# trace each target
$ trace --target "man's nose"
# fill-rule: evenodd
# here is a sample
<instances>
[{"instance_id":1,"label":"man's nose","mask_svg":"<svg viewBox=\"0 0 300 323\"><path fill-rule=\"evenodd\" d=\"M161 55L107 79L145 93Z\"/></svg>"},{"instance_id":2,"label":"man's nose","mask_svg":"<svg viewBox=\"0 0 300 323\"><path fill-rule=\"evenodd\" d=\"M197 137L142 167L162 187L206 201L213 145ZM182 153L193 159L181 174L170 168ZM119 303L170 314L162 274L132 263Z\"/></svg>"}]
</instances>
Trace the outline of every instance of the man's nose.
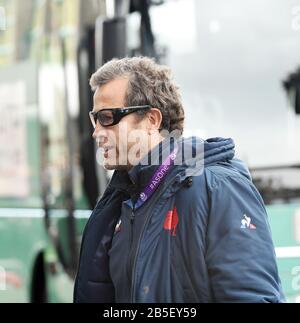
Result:
<instances>
[{"instance_id":1,"label":"man's nose","mask_svg":"<svg viewBox=\"0 0 300 323\"><path fill-rule=\"evenodd\" d=\"M93 139L99 142L99 143L103 143L107 140L107 136L106 131L99 123L98 121L96 125L96 126L92 135Z\"/></svg>"},{"instance_id":2,"label":"man's nose","mask_svg":"<svg viewBox=\"0 0 300 323\"><path fill-rule=\"evenodd\" d=\"M96 123L96 127L94 129L92 136L94 140L96 140L98 132L99 132L98 126Z\"/></svg>"},{"instance_id":3,"label":"man's nose","mask_svg":"<svg viewBox=\"0 0 300 323\"><path fill-rule=\"evenodd\" d=\"M100 136L99 135L103 134L104 129L103 128L97 120L96 125L94 129L94 131L92 135L93 139L97 140L96 139Z\"/></svg>"}]
</instances>

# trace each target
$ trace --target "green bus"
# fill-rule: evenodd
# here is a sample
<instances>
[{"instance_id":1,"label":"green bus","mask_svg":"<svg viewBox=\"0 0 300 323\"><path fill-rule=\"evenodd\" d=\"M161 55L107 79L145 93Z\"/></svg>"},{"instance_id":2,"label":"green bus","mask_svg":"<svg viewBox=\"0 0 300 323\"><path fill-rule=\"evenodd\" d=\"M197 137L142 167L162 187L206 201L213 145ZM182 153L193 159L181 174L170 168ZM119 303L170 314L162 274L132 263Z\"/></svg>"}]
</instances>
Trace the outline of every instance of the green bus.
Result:
<instances>
[{"instance_id":1,"label":"green bus","mask_svg":"<svg viewBox=\"0 0 300 323\"><path fill-rule=\"evenodd\" d=\"M171 66L181 88L187 116L185 135L192 133L202 137L231 136L237 140L237 151L250 167L255 181L265 200L277 253L279 270L287 300L300 303L300 211L299 170L300 153L297 143L297 135L300 130L296 114L289 109L281 82L297 66L297 32L275 20L262 19L267 10L256 1L248 0L241 5L232 0L225 7L217 1L179 0L175 1L93 0L0 0L0 281L0 302L71 302L82 231L94 205L103 192L111 175L103 169L91 136L92 132L88 112L92 106L92 94L88 83L90 75L104 62L113 57L147 55ZM282 11L291 12L292 1L280 0L277 8L268 0L279 18ZM288 94L292 101L295 96L292 89ZM297 17L286 15L286 22Z\"/></svg>"}]
</instances>

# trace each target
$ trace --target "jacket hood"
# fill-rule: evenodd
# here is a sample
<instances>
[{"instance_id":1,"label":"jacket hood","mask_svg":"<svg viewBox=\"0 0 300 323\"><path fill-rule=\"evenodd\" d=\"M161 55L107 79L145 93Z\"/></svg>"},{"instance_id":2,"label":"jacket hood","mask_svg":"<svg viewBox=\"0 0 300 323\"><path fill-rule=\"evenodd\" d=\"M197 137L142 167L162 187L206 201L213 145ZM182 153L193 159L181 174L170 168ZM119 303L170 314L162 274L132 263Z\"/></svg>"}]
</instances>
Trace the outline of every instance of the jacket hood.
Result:
<instances>
[{"instance_id":1,"label":"jacket hood","mask_svg":"<svg viewBox=\"0 0 300 323\"><path fill-rule=\"evenodd\" d=\"M210 138L206 140L196 137L190 137L188 138L181 138L180 142L182 146L191 147L193 148L186 149L188 151L192 149L197 151L195 160L199 163L196 167L200 168L200 173L198 171L194 174L193 173L190 175L197 175L201 173L201 165L203 168L210 166L218 164L223 164L224 166L232 168L250 180L251 178L249 171L245 164L240 160L234 158L235 152L235 144L232 138L224 138L220 137ZM187 165L188 169L195 167L191 161L190 159Z\"/></svg>"},{"instance_id":2,"label":"jacket hood","mask_svg":"<svg viewBox=\"0 0 300 323\"><path fill-rule=\"evenodd\" d=\"M225 138L217 137L215 138L211 138L204 141L203 140L204 150L204 163L206 166L214 164L221 162L225 162L233 159L235 153L234 149L235 145L232 139L230 138Z\"/></svg>"}]
</instances>

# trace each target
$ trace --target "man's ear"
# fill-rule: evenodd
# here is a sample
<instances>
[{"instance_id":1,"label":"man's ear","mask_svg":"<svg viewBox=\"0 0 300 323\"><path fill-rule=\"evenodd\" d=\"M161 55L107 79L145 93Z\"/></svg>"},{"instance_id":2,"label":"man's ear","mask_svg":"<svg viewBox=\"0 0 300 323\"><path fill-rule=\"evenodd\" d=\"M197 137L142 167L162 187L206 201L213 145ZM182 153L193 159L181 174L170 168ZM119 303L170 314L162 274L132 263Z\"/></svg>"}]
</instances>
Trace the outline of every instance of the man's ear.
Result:
<instances>
[{"instance_id":1,"label":"man's ear","mask_svg":"<svg viewBox=\"0 0 300 323\"><path fill-rule=\"evenodd\" d=\"M159 130L161 126L162 120L162 114L160 110L156 108L152 108L147 112L148 122L148 129L151 131L155 130Z\"/></svg>"}]
</instances>

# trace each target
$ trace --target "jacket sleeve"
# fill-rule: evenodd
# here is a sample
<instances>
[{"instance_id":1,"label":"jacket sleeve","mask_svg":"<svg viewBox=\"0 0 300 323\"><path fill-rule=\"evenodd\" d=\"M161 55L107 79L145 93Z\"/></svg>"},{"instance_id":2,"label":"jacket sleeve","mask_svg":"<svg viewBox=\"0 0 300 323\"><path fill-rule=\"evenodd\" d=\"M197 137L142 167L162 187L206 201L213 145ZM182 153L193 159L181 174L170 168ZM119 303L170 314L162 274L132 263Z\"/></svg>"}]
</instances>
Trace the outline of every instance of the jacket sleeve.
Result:
<instances>
[{"instance_id":1,"label":"jacket sleeve","mask_svg":"<svg viewBox=\"0 0 300 323\"><path fill-rule=\"evenodd\" d=\"M115 303L115 290L110 276L108 251L110 247L114 229L117 221L120 215L121 205L124 198L123 194L116 191L108 186L102 197L98 202L85 228L82 240L79 265L74 288L74 303Z\"/></svg>"},{"instance_id":2,"label":"jacket sleeve","mask_svg":"<svg viewBox=\"0 0 300 323\"><path fill-rule=\"evenodd\" d=\"M261 197L251 181L238 176L219 178L211 190L210 200L211 204L208 222L206 244L206 260L212 293L216 302L284 302L276 261L274 248L265 208Z\"/></svg>"}]
</instances>

